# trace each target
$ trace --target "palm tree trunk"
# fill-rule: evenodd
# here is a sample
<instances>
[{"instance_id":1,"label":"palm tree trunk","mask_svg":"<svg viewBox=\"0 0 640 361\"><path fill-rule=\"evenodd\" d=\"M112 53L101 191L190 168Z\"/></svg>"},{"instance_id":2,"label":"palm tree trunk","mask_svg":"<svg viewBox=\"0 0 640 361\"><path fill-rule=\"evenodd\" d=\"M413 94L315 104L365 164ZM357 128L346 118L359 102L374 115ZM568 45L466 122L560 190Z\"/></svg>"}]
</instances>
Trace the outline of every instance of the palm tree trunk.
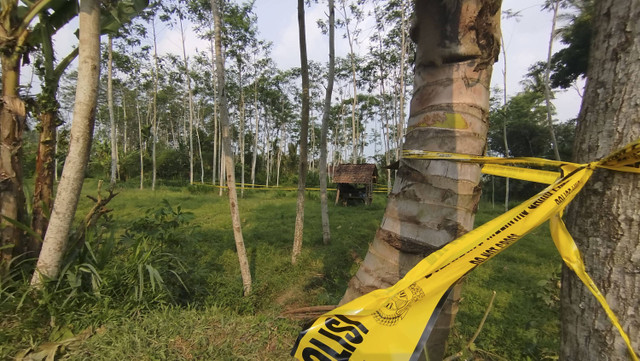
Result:
<instances>
[{"instance_id":1,"label":"palm tree trunk","mask_svg":"<svg viewBox=\"0 0 640 361\"><path fill-rule=\"evenodd\" d=\"M416 22L411 35L417 46L414 90L404 148L481 155L484 151L488 126L489 91L492 66L499 52L499 40L500 0L462 0L454 1L427 0L416 2ZM401 159L397 177L380 227L360 268L350 282L342 302L346 302L375 289L390 286L402 277L421 259L472 229L474 215L480 196L480 168L476 165L451 162ZM428 360L441 360L444 354L447 336L457 310L459 289L455 289L427 342Z\"/></svg>"}]
</instances>

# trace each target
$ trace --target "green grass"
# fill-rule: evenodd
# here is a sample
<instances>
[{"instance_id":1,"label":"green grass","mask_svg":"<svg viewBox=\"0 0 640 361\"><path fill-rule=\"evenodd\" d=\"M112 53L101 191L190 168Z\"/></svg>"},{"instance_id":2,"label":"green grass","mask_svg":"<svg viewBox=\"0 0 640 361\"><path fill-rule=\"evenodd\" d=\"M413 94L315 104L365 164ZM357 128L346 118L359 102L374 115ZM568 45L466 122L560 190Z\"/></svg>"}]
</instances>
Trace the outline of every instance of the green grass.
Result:
<instances>
[{"instance_id":1,"label":"green grass","mask_svg":"<svg viewBox=\"0 0 640 361\"><path fill-rule=\"evenodd\" d=\"M462 300L452 335L450 337L450 352L454 353L463 349L478 327L491 298L492 291L497 291L492 310L475 343L476 347L509 360L551 360L557 353L559 345L559 306L558 302L559 288L559 274L562 261L550 237L548 224L544 224L488 262L484 263L467 275L463 285ZM500 206L493 209L490 204L482 204L476 216L476 226L486 222L500 213ZM499 359L483 353L478 353L486 359Z\"/></svg>"},{"instance_id":2,"label":"green grass","mask_svg":"<svg viewBox=\"0 0 640 361\"><path fill-rule=\"evenodd\" d=\"M330 205L332 243L326 247L322 242L318 193L308 193L305 211L305 228L302 255L297 266L290 265L290 257L295 219L295 192L246 190L244 198L239 201L245 241L253 279L253 294L242 298L242 287L227 201L207 186L190 187L160 187L155 191L122 187L118 196L110 203L114 240L133 228L132 221L145 216L149 209L159 209L165 200L175 209L193 213L193 219L165 248L180 259L187 271L180 275L189 289L178 293L173 303L163 299L137 304L113 294L83 298L63 305L60 296L54 295L38 299L27 297L22 308L15 313L15 301L0 302L0 359L10 359L20 350L54 339L55 334L67 329L76 334L88 327L98 331L76 347L69 347L66 357L72 360L197 360L289 360L289 351L303 323L278 317L285 310L314 305L336 304L344 292L348 281L357 269L357 260L363 257L381 220L385 204L384 195L376 195L373 205L346 207ZM451 338L450 353L460 350L476 330L493 290L498 291L494 307L475 344L479 348L511 360L541 360L554 355L558 347L558 312L555 274L559 271L560 260L545 227L537 230L467 276L463 291L463 299ZM89 209L93 203L83 195L96 193L97 181L89 179L85 184L77 218ZM488 221L500 212L482 203L476 222ZM122 268L108 272L123 272Z\"/></svg>"}]
</instances>

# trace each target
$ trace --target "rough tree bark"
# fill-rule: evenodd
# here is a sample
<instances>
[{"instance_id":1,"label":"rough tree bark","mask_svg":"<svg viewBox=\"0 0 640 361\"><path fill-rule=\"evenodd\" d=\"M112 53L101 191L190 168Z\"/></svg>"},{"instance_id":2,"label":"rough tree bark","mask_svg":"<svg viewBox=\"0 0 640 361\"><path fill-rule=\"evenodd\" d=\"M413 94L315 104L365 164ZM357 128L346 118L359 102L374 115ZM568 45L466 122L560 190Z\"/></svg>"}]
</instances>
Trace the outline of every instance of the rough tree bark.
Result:
<instances>
[{"instance_id":1,"label":"rough tree bark","mask_svg":"<svg viewBox=\"0 0 640 361\"><path fill-rule=\"evenodd\" d=\"M304 207L305 189L308 163L307 162L308 129L310 112L309 81L308 61L307 57L306 40L304 0L298 0L298 14L299 36L301 67L302 89L302 104L301 115L300 140L300 154L297 197L296 218L294 240L292 252L292 264L296 264L302 249L302 245L304 221Z\"/></svg>"},{"instance_id":2,"label":"rough tree bark","mask_svg":"<svg viewBox=\"0 0 640 361\"><path fill-rule=\"evenodd\" d=\"M2 259L8 261L12 258L12 252L16 254L22 253L24 247L21 243L23 232L5 220L7 218L24 223L26 216L25 198L23 188L23 173L21 161L22 149L22 135L24 131L26 118L26 111L24 102L20 99L18 89L20 74L20 63L24 50L22 46L26 38L26 28L28 24L21 23L22 19L17 16L17 1L3 1L0 17L0 45L4 49L0 54L2 73L2 98L0 102L0 243ZM13 249L4 246L17 246Z\"/></svg>"},{"instance_id":3,"label":"rough tree bark","mask_svg":"<svg viewBox=\"0 0 640 361\"><path fill-rule=\"evenodd\" d=\"M234 236L239 262L245 296L251 294L251 275L242 233L235 181L233 153L231 147L231 138L225 84L224 64L222 50L221 28L222 24L220 12L220 0L211 0L211 4L214 21L216 64L217 83L220 108L220 123L222 135L222 140L230 207Z\"/></svg>"},{"instance_id":4,"label":"rough tree bark","mask_svg":"<svg viewBox=\"0 0 640 361\"><path fill-rule=\"evenodd\" d=\"M80 5L79 20L79 54L78 77L69 149L53 208L49 225L31 282L35 286L40 286L44 279L55 279L59 273L63 256L66 250L69 231L74 217L84 178L84 174L88 160L95 118L95 112L98 88L100 64L100 9L99 2L95 0L83 0Z\"/></svg>"},{"instance_id":5,"label":"rough tree bark","mask_svg":"<svg viewBox=\"0 0 640 361\"><path fill-rule=\"evenodd\" d=\"M638 191L639 175L598 170L570 206L567 215L567 225L583 255L587 271L600 289L629 336L636 353L640 353L640 254L640 214L638 210L640 195ZM587 162L599 159L640 137L640 113L638 109L640 93L640 4L637 0L603 0L597 2L593 37L590 54L587 85L579 118L574 148L576 162ZM624 343L596 300L570 270L563 269L561 297L562 324L561 360L630 360Z\"/></svg>"},{"instance_id":6,"label":"rough tree bark","mask_svg":"<svg viewBox=\"0 0 640 361\"><path fill-rule=\"evenodd\" d=\"M425 0L416 2L416 20L411 35L417 46L414 90L404 148L481 155L484 151L488 126L489 91L492 65L497 59L499 47L500 0L460 0L454 1ZM476 165L451 162L401 159L397 177L380 227L359 270L350 282L343 303L378 288L389 287L398 280L421 259L472 229L475 210L480 197L480 168ZM448 303L443 309L427 344L429 360L441 360L444 354L447 335L457 310L460 286L456 286Z\"/></svg>"}]
</instances>

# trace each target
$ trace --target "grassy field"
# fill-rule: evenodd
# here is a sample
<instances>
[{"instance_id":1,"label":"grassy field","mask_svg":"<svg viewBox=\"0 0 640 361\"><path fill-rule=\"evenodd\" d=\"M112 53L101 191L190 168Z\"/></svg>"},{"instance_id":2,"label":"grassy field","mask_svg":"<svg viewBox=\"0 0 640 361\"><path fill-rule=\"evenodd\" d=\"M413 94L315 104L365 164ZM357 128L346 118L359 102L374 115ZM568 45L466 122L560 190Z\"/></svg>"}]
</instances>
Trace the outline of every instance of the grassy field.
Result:
<instances>
[{"instance_id":1,"label":"grassy field","mask_svg":"<svg viewBox=\"0 0 640 361\"><path fill-rule=\"evenodd\" d=\"M100 269L102 287L97 291L86 285L74 288L71 280L35 299L17 286L5 286L0 294L0 357L10 360L23 350L86 331L87 340L64 344L65 360L285 360L304 322L281 317L282 312L304 306L337 304L374 235L384 211L385 197L377 194L372 205L347 207L330 205L332 243L326 247L322 242L318 193L309 192L306 205L303 253L298 265L291 266L290 255L295 217L295 192L246 190L240 204L244 235L254 283L252 295L244 298L226 200L206 186L162 187L155 191L123 188L111 204L110 221L101 225L100 236L88 239ZM459 314L451 338L451 353L461 350L476 330L493 291L497 292L493 308L467 359L502 360L553 360L558 346L558 274L561 262L549 237L547 227L543 226L466 277ZM140 265L139 254L149 254L155 268L162 272L166 293L159 292L160 285L154 285L146 268L129 267L132 263ZM500 213L489 204L481 204L476 222L485 222ZM82 194L95 194L97 186L95 180L87 180ZM79 214L89 210L92 201L82 199ZM86 271L82 276L85 281L91 277ZM110 255L110 259L101 260L101 254Z\"/></svg>"}]
</instances>

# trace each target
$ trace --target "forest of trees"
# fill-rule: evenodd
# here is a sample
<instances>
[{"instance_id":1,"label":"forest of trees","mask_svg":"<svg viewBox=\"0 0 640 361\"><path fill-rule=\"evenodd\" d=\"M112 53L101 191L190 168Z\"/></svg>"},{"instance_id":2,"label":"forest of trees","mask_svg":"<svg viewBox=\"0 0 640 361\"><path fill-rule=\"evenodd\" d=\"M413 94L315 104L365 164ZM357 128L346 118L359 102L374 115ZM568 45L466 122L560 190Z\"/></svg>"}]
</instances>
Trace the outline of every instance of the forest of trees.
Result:
<instances>
[{"instance_id":1,"label":"forest of trees","mask_svg":"<svg viewBox=\"0 0 640 361\"><path fill-rule=\"evenodd\" d=\"M122 1L109 5L115 20L104 26L102 47L100 88L95 129L87 172L89 177L110 178L110 184L123 181L153 188L158 184L191 184L195 182L224 185L223 155L216 88L213 42L213 27L209 1L185 1L146 3L142 1ZM329 109L327 142L328 164L375 162L382 168L399 160L409 95L412 91L414 46L409 39L412 9L409 1L369 1L351 2L344 0L336 4L336 25L350 52L336 59L335 89ZM223 40L227 76L226 83L238 182L241 186L294 184L297 180L297 161L299 156L301 89L299 82L301 68L280 69L271 55L272 44L260 38L254 2L225 2ZM22 142L20 167L23 179L35 178L34 227L40 235L44 234L40 208L43 200L50 207L52 177L58 179L66 156L77 72L69 64L77 55L77 48L63 58L50 40L73 16L65 9L75 2L59 1L49 5L48 15L41 13L37 28L26 41L34 47L25 56L34 60L24 70L32 73L32 83L22 84L21 97L39 102L27 107L25 127L19 137ZM545 74L546 63L532 64L522 93L506 99L497 88L492 106L488 153L515 156L552 156L556 152L564 159L570 159L574 123L548 120L545 109L545 88L551 78L551 87L569 87L585 70L586 64L574 64L576 58L569 51L585 52L584 31L578 40L575 34L588 16L589 2L558 1L547 4L558 4L575 18L560 33L568 47L555 54L550 64L551 74ZM317 185L327 64L312 61L309 65L310 80L309 169L311 173L310 182ZM180 34L182 53L158 55L158 30ZM208 48L192 51L188 33L210 43ZM392 171L387 169L379 179L390 190ZM323 31L328 32L327 19L316 19ZM554 122L552 136L559 138L554 143L549 137L549 121ZM135 19L121 23L118 12ZM503 194L504 185L499 184L495 194ZM362 31L365 23L369 26L366 39ZM51 17L50 26L43 26L46 17Z\"/></svg>"},{"instance_id":2,"label":"forest of trees","mask_svg":"<svg viewBox=\"0 0 640 361\"><path fill-rule=\"evenodd\" d=\"M43 249L32 283L37 285L40 276L57 278L60 263L49 273L45 254L52 251L47 237L67 238L80 191L66 202L67 180L80 188L84 177L110 180L110 196L120 186L139 189L200 184L228 187L239 261L247 263L238 214L234 214L236 186L241 198L249 187L297 185L304 200L304 185L326 183L326 169L341 163L376 163L381 172L379 182L389 194L395 178L409 186L430 172L406 161L397 173L393 164L400 161L403 148L421 149L426 138L443 145L449 134L425 131L409 106L419 108L422 79L437 75L420 67L455 63L468 55L427 53L410 40L437 28L414 20L414 2L406 0L330 0L326 19L307 19L307 26L317 26L327 35L335 31L350 51L325 63L303 59L300 67L281 69L272 55L273 44L261 38L254 1L179 0L165 1L128 0L108 1L39 0L2 2L0 45L2 49L2 82L0 191L2 272L7 272L13 258L26 254L35 259ZM481 12L490 44L483 43L474 75L485 86L488 99L491 65L504 55L504 89L493 89L488 104L464 104L478 121L482 142L456 148L449 142L439 150L482 155L574 159L576 119L561 122L554 118L553 90L570 88L586 75L596 6L592 0L548 0L539 6L553 15L548 54L539 54L542 61L531 65L518 94L507 96L506 81L509 58L499 39L496 16L518 16L509 11L500 14L500 1L483 1L494 13ZM502 200L523 199L535 193L536 187L487 177L481 180L486 195ZM460 198L458 208L470 213L454 232L442 225L453 238L470 229L480 193L474 184ZM399 252L423 255L443 245L417 245L381 227L374 242L397 238ZM75 46L65 55L55 33L79 23L81 44L99 41L94 49ZM426 191L404 198L394 193L388 204L400 213L413 211L414 203L426 203L434 195ZM179 33L181 52L160 54L158 46L160 32ZM65 199L67 224L59 227L53 202L55 185L59 184L56 199ZM251 293L251 273L243 273L244 293ZM368 287L350 285L347 300ZM193 51L192 33L208 48ZM95 77L95 93L79 90ZM559 36L565 47L553 53L553 40ZM67 243L57 243L57 252L64 252ZM304 26L302 22L300 50L304 41ZM445 189L440 203L451 194ZM438 238L425 232L421 238ZM79 163L74 176L69 169ZM415 264L413 257L402 268ZM94 54L96 64L87 62Z\"/></svg>"}]
</instances>

